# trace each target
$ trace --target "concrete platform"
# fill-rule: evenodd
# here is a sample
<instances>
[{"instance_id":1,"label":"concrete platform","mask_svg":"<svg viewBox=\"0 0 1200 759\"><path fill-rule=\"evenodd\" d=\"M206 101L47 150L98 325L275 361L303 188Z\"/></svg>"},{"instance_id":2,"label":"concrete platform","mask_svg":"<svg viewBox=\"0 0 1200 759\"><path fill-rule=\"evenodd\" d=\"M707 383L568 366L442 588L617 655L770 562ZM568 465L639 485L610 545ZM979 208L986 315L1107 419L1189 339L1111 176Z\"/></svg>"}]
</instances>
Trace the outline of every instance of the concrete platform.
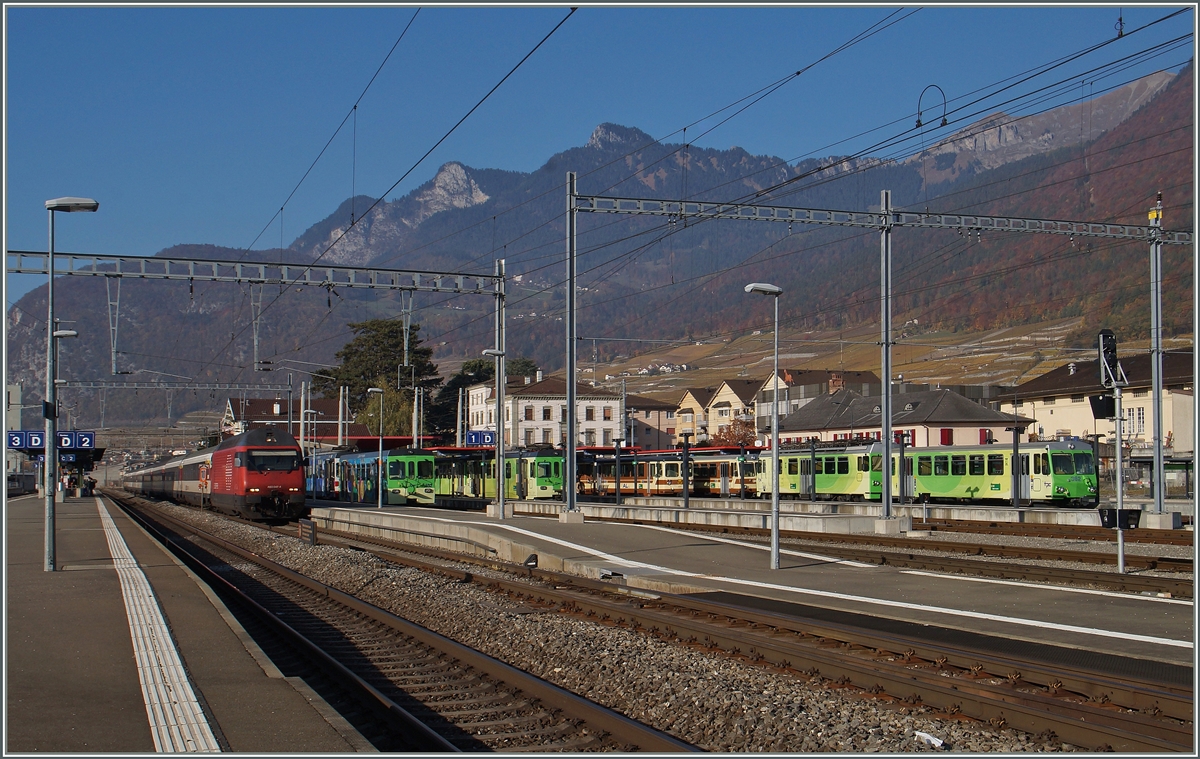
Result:
<instances>
[{"instance_id":1,"label":"concrete platform","mask_svg":"<svg viewBox=\"0 0 1200 759\"><path fill-rule=\"evenodd\" d=\"M56 509L57 572L44 572L44 501L30 495L6 501L7 741L4 752L115 752L121 754L155 751L122 586L95 498L68 498ZM281 675L209 590L111 503L107 512L153 591L152 601L165 617L172 640L205 716L222 750L242 752L345 752L371 749L364 739L334 715L332 724L317 710L329 708L303 683Z\"/></svg>"},{"instance_id":2,"label":"concrete platform","mask_svg":"<svg viewBox=\"0 0 1200 759\"><path fill-rule=\"evenodd\" d=\"M522 563L531 554L537 554L539 567L609 581L636 592L697 593L723 591L816 606L1096 652L1191 666L1195 635L1192 602L1097 590L1062 588L1023 582L947 576L886 566L868 565L821 555L817 549L781 548L781 569L770 571L768 546L760 542L674 529L670 523L637 525L595 521L571 524L560 522L557 516L497 519L483 514L421 507L349 508L332 505L314 505L312 517L319 527L336 523L338 528ZM874 517L867 517L868 531L874 531Z\"/></svg>"},{"instance_id":3,"label":"concrete platform","mask_svg":"<svg viewBox=\"0 0 1200 759\"><path fill-rule=\"evenodd\" d=\"M584 517L649 521L664 524L694 524L763 529L770 528L770 502L758 501L739 502L710 499L691 499L690 509L680 508L680 499L627 499L620 505L577 502L579 511ZM873 533L876 516L865 514L826 512L811 513L793 508L785 509L781 503L780 514L780 529L826 533ZM514 509L526 515L558 516L564 507L561 501L518 501ZM644 505L641 501L653 502Z\"/></svg>"}]
</instances>

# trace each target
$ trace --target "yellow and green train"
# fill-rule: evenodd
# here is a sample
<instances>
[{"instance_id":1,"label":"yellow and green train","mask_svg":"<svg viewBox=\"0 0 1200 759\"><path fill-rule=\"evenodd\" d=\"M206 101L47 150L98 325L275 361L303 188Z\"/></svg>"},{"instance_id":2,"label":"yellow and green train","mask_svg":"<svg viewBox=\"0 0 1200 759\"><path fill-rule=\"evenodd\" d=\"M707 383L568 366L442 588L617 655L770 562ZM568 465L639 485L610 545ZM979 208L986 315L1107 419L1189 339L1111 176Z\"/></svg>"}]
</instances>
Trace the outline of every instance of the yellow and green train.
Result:
<instances>
[{"instance_id":1,"label":"yellow and green train","mask_svg":"<svg viewBox=\"0 0 1200 759\"><path fill-rule=\"evenodd\" d=\"M1013 502L1013 451L997 445L928 447L904 449L903 474L897 473L899 446L892 447L891 492L894 498L936 502ZM780 451L780 497L844 500L882 500L882 443L863 445L786 449ZM1032 504L1094 506L1098 504L1097 472L1091 447L1071 442L1051 441L1019 444L1019 500ZM771 496L771 455L763 451L756 464L756 490L762 497Z\"/></svg>"}]
</instances>

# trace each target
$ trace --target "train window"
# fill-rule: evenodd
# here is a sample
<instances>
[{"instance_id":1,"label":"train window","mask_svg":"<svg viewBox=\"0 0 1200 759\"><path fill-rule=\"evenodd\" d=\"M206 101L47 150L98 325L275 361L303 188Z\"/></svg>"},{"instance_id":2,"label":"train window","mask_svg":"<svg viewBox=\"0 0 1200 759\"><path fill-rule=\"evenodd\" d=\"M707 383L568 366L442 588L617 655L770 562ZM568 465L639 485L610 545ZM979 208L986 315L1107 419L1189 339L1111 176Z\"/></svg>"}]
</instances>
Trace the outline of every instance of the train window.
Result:
<instances>
[{"instance_id":1,"label":"train window","mask_svg":"<svg viewBox=\"0 0 1200 759\"><path fill-rule=\"evenodd\" d=\"M865 471L869 471L869 461L867 456L856 456L857 471L861 472Z\"/></svg>"},{"instance_id":2,"label":"train window","mask_svg":"<svg viewBox=\"0 0 1200 759\"><path fill-rule=\"evenodd\" d=\"M249 451L250 462L249 466L258 472L275 471L293 471L300 467L300 461L298 455L291 451Z\"/></svg>"},{"instance_id":3,"label":"train window","mask_svg":"<svg viewBox=\"0 0 1200 759\"><path fill-rule=\"evenodd\" d=\"M417 462L417 470L419 478L432 478L434 475L434 462L429 459L422 459Z\"/></svg>"},{"instance_id":4,"label":"train window","mask_svg":"<svg viewBox=\"0 0 1200 759\"><path fill-rule=\"evenodd\" d=\"M1042 456L1039 454L1033 454L1033 465L1034 469L1033 472L1036 476L1044 473L1049 474L1048 470L1043 468Z\"/></svg>"},{"instance_id":5,"label":"train window","mask_svg":"<svg viewBox=\"0 0 1200 759\"><path fill-rule=\"evenodd\" d=\"M788 475L797 475L799 472L799 460L794 458L788 458Z\"/></svg>"},{"instance_id":6,"label":"train window","mask_svg":"<svg viewBox=\"0 0 1200 759\"><path fill-rule=\"evenodd\" d=\"M882 471L882 457L877 455L870 457L871 465L871 471L880 472Z\"/></svg>"},{"instance_id":7,"label":"train window","mask_svg":"<svg viewBox=\"0 0 1200 759\"><path fill-rule=\"evenodd\" d=\"M955 476L962 476L966 475L966 455L955 455L951 457L951 474Z\"/></svg>"},{"instance_id":8,"label":"train window","mask_svg":"<svg viewBox=\"0 0 1200 759\"><path fill-rule=\"evenodd\" d=\"M536 469L536 476L539 478L551 478L552 466L550 462L537 462Z\"/></svg>"},{"instance_id":9,"label":"train window","mask_svg":"<svg viewBox=\"0 0 1200 759\"><path fill-rule=\"evenodd\" d=\"M988 454L987 459L987 475L1004 475L1004 454Z\"/></svg>"},{"instance_id":10,"label":"train window","mask_svg":"<svg viewBox=\"0 0 1200 759\"><path fill-rule=\"evenodd\" d=\"M1070 475L1075 473L1071 454L1066 452L1060 453L1056 452L1051 455L1053 466L1053 473L1056 475Z\"/></svg>"},{"instance_id":11,"label":"train window","mask_svg":"<svg viewBox=\"0 0 1200 759\"><path fill-rule=\"evenodd\" d=\"M241 454L235 454L234 459L234 467L243 467L244 465L243 458Z\"/></svg>"},{"instance_id":12,"label":"train window","mask_svg":"<svg viewBox=\"0 0 1200 759\"><path fill-rule=\"evenodd\" d=\"M388 463L388 478L400 478L404 476L404 462L397 460L390 460Z\"/></svg>"},{"instance_id":13,"label":"train window","mask_svg":"<svg viewBox=\"0 0 1200 759\"><path fill-rule=\"evenodd\" d=\"M1042 453L1038 455L1041 461L1042 471L1045 474L1049 474L1051 470L1050 471L1049 455L1046 453Z\"/></svg>"},{"instance_id":14,"label":"train window","mask_svg":"<svg viewBox=\"0 0 1200 759\"><path fill-rule=\"evenodd\" d=\"M815 466L815 474L823 474L823 460L824 459L820 458L813 459Z\"/></svg>"},{"instance_id":15,"label":"train window","mask_svg":"<svg viewBox=\"0 0 1200 759\"><path fill-rule=\"evenodd\" d=\"M413 460L409 460L407 463L407 474L409 478L414 478L416 475L416 462Z\"/></svg>"},{"instance_id":16,"label":"train window","mask_svg":"<svg viewBox=\"0 0 1200 759\"><path fill-rule=\"evenodd\" d=\"M984 456L980 454L981 455L971 455L969 458L969 474L973 476L979 476L984 474Z\"/></svg>"},{"instance_id":17,"label":"train window","mask_svg":"<svg viewBox=\"0 0 1200 759\"><path fill-rule=\"evenodd\" d=\"M934 476L945 476L949 474L948 456L934 456Z\"/></svg>"},{"instance_id":18,"label":"train window","mask_svg":"<svg viewBox=\"0 0 1200 759\"><path fill-rule=\"evenodd\" d=\"M1093 464L1092 454L1087 452L1076 452L1074 455L1075 473L1083 475L1095 475Z\"/></svg>"},{"instance_id":19,"label":"train window","mask_svg":"<svg viewBox=\"0 0 1200 759\"><path fill-rule=\"evenodd\" d=\"M665 464L665 476L669 478L680 477L680 464L675 462L669 462Z\"/></svg>"},{"instance_id":20,"label":"train window","mask_svg":"<svg viewBox=\"0 0 1200 759\"><path fill-rule=\"evenodd\" d=\"M838 474L849 474L849 462L848 457L838 457L837 460Z\"/></svg>"},{"instance_id":21,"label":"train window","mask_svg":"<svg viewBox=\"0 0 1200 759\"><path fill-rule=\"evenodd\" d=\"M512 466L510 461L505 461L504 475L506 480L511 479L512 475Z\"/></svg>"},{"instance_id":22,"label":"train window","mask_svg":"<svg viewBox=\"0 0 1200 759\"><path fill-rule=\"evenodd\" d=\"M553 465L554 477L562 477L561 468L561 462L556 461Z\"/></svg>"},{"instance_id":23,"label":"train window","mask_svg":"<svg viewBox=\"0 0 1200 759\"><path fill-rule=\"evenodd\" d=\"M920 456L918 459L918 476L931 476L933 471L932 464L932 457L928 456Z\"/></svg>"}]
</instances>

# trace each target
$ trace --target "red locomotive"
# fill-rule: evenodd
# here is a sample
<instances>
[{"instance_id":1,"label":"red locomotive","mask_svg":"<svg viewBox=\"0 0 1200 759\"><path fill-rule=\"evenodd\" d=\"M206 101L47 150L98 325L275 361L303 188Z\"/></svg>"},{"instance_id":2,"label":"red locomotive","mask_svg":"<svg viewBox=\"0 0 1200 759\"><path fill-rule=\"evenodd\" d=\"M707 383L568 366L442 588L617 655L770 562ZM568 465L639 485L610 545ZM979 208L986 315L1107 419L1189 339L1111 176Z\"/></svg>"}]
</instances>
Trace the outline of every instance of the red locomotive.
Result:
<instances>
[{"instance_id":1,"label":"red locomotive","mask_svg":"<svg viewBox=\"0 0 1200 759\"><path fill-rule=\"evenodd\" d=\"M305 514L304 471L301 450L295 439L286 431L267 425L227 439L214 448L191 454L129 473L124 478L124 488L130 491L164 498L251 519L296 518Z\"/></svg>"}]
</instances>

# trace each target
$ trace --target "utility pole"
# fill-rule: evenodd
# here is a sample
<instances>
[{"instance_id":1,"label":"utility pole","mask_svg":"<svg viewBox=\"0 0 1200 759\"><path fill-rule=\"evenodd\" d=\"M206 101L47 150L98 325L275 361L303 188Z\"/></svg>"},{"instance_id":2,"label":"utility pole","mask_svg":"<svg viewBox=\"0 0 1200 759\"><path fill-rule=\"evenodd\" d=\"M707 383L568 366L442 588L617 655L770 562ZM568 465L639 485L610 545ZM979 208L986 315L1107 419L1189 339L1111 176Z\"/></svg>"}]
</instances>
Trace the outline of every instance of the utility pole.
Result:
<instances>
[{"instance_id":1,"label":"utility pole","mask_svg":"<svg viewBox=\"0 0 1200 759\"><path fill-rule=\"evenodd\" d=\"M1162 386L1163 367L1161 290L1162 286L1162 246L1160 234L1163 208L1162 193L1158 192L1156 206L1149 213L1151 232L1150 260L1151 296L1152 432L1154 453L1152 484L1155 512L1163 513L1166 486L1163 453Z\"/></svg>"},{"instance_id":2,"label":"utility pole","mask_svg":"<svg viewBox=\"0 0 1200 759\"><path fill-rule=\"evenodd\" d=\"M567 270L566 295L564 321L566 325L566 409L566 440L564 460L564 507L567 512L577 511L576 494L577 481L576 440L576 320L576 233L577 213L575 209L576 177L575 172L567 172L567 251L566 256Z\"/></svg>"}]
</instances>

